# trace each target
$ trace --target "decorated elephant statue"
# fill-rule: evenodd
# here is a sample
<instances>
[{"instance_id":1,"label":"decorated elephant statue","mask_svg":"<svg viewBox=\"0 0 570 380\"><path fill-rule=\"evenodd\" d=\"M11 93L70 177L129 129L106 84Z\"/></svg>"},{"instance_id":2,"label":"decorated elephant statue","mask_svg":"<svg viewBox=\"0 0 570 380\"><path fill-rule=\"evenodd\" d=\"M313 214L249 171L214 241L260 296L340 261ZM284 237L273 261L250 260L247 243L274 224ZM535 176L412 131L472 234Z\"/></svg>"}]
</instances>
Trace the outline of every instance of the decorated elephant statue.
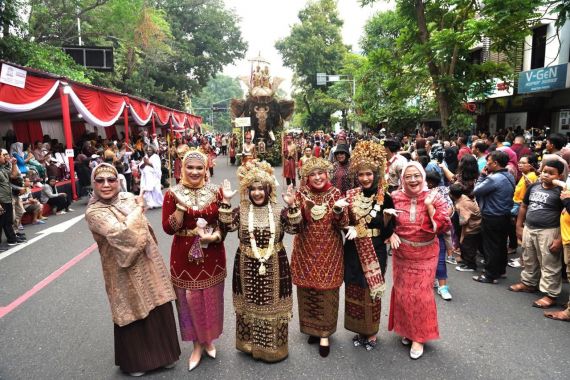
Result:
<instances>
[{"instance_id":1,"label":"decorated elephant statue","mask_svg":"<svg viewBox=\"0 0 570 380\"><path fill-rule=\"evenodd\" d=\"M251 117L251 128L252 142L256 145L263 142L269 150L274 144L276 139L275 132L281 130L283 123L291 118L294 110L294 101L290 100L278 100L273 97L260 97L248 96L245 100L239 99L232 99L230 107L233 117Z\"/></svg>"}]
</instances>

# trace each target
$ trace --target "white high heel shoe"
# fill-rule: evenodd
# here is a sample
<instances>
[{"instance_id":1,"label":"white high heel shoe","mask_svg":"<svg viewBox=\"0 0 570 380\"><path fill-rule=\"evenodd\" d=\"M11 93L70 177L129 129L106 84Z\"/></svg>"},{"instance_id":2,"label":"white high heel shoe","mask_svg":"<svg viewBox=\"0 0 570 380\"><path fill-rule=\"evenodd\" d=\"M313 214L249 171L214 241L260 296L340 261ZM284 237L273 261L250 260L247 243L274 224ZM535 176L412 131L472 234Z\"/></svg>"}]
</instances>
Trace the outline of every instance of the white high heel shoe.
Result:
<instances>
[{"instance_id":1,"label":"white high heel shoe","mask_svg":"<svg viewBox=\"0 0 570 380\"><path fill-rule=\"evenodd\" d=\"M424 353L424 349L423 344L419 350L416 350L413 348L410 349L410 355L411 359L416 360L420 358L423 354Z\"/></svg>"},{"instance_id":2,"label":"white high heel shoe","mask_svg":"<svg viewBox=\"0 0 570 380\"><path fill-rule=\"evenodd\" d=\"M215 359L216 357L216 350L215 346L211 346L214 347L210 350L209 351L206 347L205 349L206 353L210 358Z\"/></svg>"},{"instance_id":3,"label":"white high heel shoe","mask_svg":"<svg viewBox=\"0 0 570 380\"><path fill-rule=\"evenodd\" d=\"M200 356L197 361L192 361L189 357L189 369L187 370L191 371L193 370L200 364L202 352L201 351Z\"/></svg>"}]
</instances>

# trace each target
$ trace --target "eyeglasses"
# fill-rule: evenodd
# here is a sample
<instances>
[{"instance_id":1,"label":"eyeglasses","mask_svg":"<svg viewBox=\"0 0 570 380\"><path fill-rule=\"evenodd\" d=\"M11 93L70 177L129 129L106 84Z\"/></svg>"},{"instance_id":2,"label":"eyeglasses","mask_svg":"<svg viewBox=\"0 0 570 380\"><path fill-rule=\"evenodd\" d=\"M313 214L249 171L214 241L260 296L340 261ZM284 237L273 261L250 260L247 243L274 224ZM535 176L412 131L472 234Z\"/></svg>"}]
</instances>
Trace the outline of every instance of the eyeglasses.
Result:
<instances>
[{"instance_id":1,"label":"eyeglasses","mask_svg":"<svg viewBox=\"0 0 570 380\"><path fill-rule=\"evenodd\" d=\"M115 177L98 177L100 178L95 178L94 181L98 184L103 184L106 182L109 184L113 184L117 182L119 180Z\"/></svg>"},{"instance_id":2,"label":"eyeglasses","mask_svg":"<svg viewBox=\"0 0 570 380\"><path fill-rule=\"evenodd\" d=\"M414 175L410 175L404 176L404 180L407 181L418 180L423 179L423 176L420 174L416 174Z\"/></svg>"}]
</instances>

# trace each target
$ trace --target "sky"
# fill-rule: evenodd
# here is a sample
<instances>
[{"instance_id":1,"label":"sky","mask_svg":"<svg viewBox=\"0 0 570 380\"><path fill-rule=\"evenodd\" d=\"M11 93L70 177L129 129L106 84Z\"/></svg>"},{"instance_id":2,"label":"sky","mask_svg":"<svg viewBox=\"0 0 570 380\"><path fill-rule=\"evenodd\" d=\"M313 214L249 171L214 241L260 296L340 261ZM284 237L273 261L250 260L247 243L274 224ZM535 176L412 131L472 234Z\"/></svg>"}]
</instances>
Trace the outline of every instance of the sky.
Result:
<instances>
[{"instance_id":1,"label":"sky","mask_svg":"<svg viewBox=\"0 0 570 380\"><path fill-rule=\"evenodd\" d=\"M227 8L233 9L240 19L240 25L243 39L248 42L248 50L246 58L224 68L223 74L233 77L249 75L252 64L246 60L259 54L271 63L270 70L272 76L285 78L286 80L280 87L290 93L291 87L292 70L282 66L282 58L274 46L276 41L289 35L291 26L299 22L298 12L305 7L307 0L224 0ZM342 34L344 43L352 46L354 53L359 51L359 43L366 21L380 10L390 9L393 5L386 1L379 0L373 6L360 7L358 0L337 0L339 13L344 22Z\"/></svg>"}]
</instances>

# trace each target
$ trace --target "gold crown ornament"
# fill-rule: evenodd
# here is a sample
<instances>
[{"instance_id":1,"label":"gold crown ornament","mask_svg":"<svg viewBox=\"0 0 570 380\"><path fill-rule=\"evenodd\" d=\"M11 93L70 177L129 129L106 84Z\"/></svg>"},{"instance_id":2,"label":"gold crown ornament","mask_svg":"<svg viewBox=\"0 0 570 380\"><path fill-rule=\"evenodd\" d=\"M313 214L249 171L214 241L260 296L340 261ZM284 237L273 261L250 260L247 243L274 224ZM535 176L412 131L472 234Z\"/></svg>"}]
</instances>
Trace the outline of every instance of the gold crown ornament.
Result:
<instances>
[{"instance_id":1,"label":"gold crown ornament","mask_svg":"<svg viewBox=\"0 0 570 380\"><path fill-rule=\"evenodd\" d=\"M238 168L238 174L241 198L249 202L249 190L250 186L257 182L261 183L261 184L270 186L271 191L270 198L270 202L276 203L276 193L277 181L273 173L274 173L273 169L269 163L265 161L252 160Z\"/></svg>"},{"instance_id":2,"label":"gold crown ornament","mask_svg":"<svg viewBox=\"0 0 570 380\"><path fill-rule=\"evenodd\" d=\"M302 164L301 171L301 176L306 177L315 170L322 170L328 173L330 178L331 173L333 169L333 165L327 160L323 158L318 157L311 157Z\"/></svg>"},{"instance_id":3,"label":"gold crown ornament","mask_svg":"<svg viewBox=\"0 0 570 380\"><path fill-rule=\"evenodd\" d=\"M186 144L181 144L177 147L176 148L176 153L178 157L178 158L183 159L184 155L190 150L190 147Z\"/></svg>"},{"instance_id":4,"label":"gold crown ornament","mask_svg":"<svg viewBox=\"0 0 570 380\"><path fill-rule=\"evenodd\" d=\"M197 160L201 162L204 166L207 166L208 162L208 157L202 150L198 148L199 149L191 149L187 152L184 155L183 159L183 163L186 164L187 161L193 160Z\"/></svg>"},{"instance_id":5,"label":"gold crown ornament","mask_svg":"<svg viewBox=\"0 0 570 380\"><path fill-rule=\"evenodd\" d=\"M386 151L384 146L380 143L369 140L359 141L351 154L349 162L349 171L350 175L356 176L360 170L371 170L376 176L378 180L378 189L376 198L377 204L382 205L384 200L385 182L384 175L386 164Z\"/></svg>"}]
</instances>

